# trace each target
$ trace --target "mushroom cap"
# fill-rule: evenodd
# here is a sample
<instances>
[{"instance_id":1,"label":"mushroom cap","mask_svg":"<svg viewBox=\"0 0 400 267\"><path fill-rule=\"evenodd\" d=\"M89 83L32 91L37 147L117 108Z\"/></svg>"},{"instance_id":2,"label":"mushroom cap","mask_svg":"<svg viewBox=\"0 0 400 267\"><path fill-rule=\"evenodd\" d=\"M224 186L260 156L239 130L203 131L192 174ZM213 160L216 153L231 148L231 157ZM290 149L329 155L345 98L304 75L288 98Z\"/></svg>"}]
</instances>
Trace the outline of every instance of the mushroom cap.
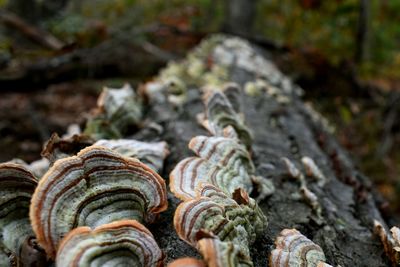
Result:
<instances>
[{"instance_id":1,"label":"mushroom cap","mask_svg":"<svg viewBox=\"0 0 400 267\"><path fill-rule=\"evenodd\" d=\"M266 219L257 205L254 200L247 197L248 202L241 204L225 195L217 188L209 184L202 184L203 190L197 191L203 194L194 199L183 202L177 207L174 217L174 226L179 237L195 247L199 238L200 233L205 231L219 237L223 241L233 241L245 244L249 244L253 242L256 234L263 230L267 224Z\"/></svg>"},{"instance_id":2,"label":"mushroom cap","mask_svg":"<svg viewBox=\"0 0 400 267\"><path fill-rule=\"evenodd\" d=\"M76 227L83 226L96 227L100 225L123 219L135 219L139 221L151 223L155 218L157 213L164 211L167 207L167 196L165 182L157 173L138 160L124 157L115 152L101 147L91 146L80 151L78 155L58 160L54 164L40 181L33 195L30 208L30 217L33 229L40 245L44 248L50 258L54 258L59 243L63 236Z\"/></svg>"},{"instance_id":3,"label":"mushroom cap","mask_svg":"<svg viewBox=\"0 0 400 267\"><path fill-rule=\"evenodd\" d=\"M177 259L172 262L168 264L168 267L206 267L206 266L203 261L194 258L186 257L185 258L181 258Z\"/></svg>"},{"instance_id":4,"label":"mushroom cap","mask_svg":"<svg viewBox=\"0 0 400 267\"><path fill-rule=\"evenodd\" d=\"M0 240L4 245L7 248L19 257L22 245L27 238L34 235L29 220L29 207L32 195L37 185L37 180L26 168L19 164L11 163L1 163L0 168Z\"/></svg>"},{"instance_id":5,"label":"mushroom cap","mask_svg":"<svg viewBox=\"0 0 400 267\"><path fill-rule=\"evenodd\" d=\"M174 194L177 197L182 200L187 200L196 197L196 191L201 183L210 183L216 186L229 195L232 194L235 189L240 188L245 188L245 191L250 192L252 188L252 182L248 176L242 176L232 169L222 166L215 165L204 159L196 157L189 157L179 162L170 174L170 189Z\"/></svg>"},{"instance_id":6,"label":"mushroom cap","mask_svg":"<svg viewBox=\"0 0 400 267\"><path fill-rule=\"evenodd\" d=\"M271 253L270 258L270 266L275 267L287 266L300 267L300 266L315 267L321 262L325 262L325 256L320 246L319 246L303 235L295 229L283 229L279 235L276 239L275 243L276 247Z\"/></svg>"},{"instance_id":7,"label":"mushroom cap","mask_svg":"<svg viewBox=\"0 0 400 267\"><path fill-rule=\"evenodd\" d=\"M189 144L189 148L198 156L209 161L214 164L227 167L233 169L241 175L248 175L248 173L254 173L255 168L252 162L250 154L247 150L245 146L241 144L239 140L235 138L218 137L212 136L213 137L203 136L197 136L192 138Z\"/></svg>"},{"instance_id":8,"label":"mushroom cap","mask_svg":"<svg viewBox=\"0 0 400 267\"><path fill-rule=\"evenodd\" d=\"M86 226L76 228L67 234L61 242L57 254L56 261L57 267L62 267L109 266L118 266L123 263L126 266L135 266L156 267L163 266L163 254L150 231L136 220L122 220L100 226L93 230Z\"/></svg>"},{"instance_id":9,"label":"mushroom cap","mask_svg":"<svg viewBox=\"0 0 400 267\"><path fill-rule=\"evenodd\" d=\"M252 142L252 135L249 130L245 125L242 118L238 112L234 108L232 104L224 93L220 91L213 90L208 92L205 96L205 104L206 108L205 117L202 123L207 129L210 133L216 136L226 136L226 132L224 133L225 129L230 126L234 129L238 137L243 143L246 147L250 147Z\"/></svg>"},{"instance_id":10,"label":"mushroom cap","mask_svg":"<svg viewBox=\"0 0 400 267\"><path fill-rule=\"evenodd\" d=\"M120 139L110 140L102 139L97 141L94 145L99 146L105 147L113 150L119 153L124 156L129 157L133 157L137 158L157 172L163 169L164 159L168 156L169 152L167 143L163 141L161 142L143 142L131 139Z\"/></svg>"},{"instance_id":11,"label":"mushroom cap","mask_svg":"<svg viewBox=\"0 0 400 267\"><path fill-rule=\"evenodd\" d=\"M84 132L92 137L96 139L107 138L119 138L127 131L130 126L138 124L142 117L142 105L140 97L136 95L136 94L129 84L125 84L122 88L118 89L109 88L105 87L98 99L97 103L97 107L93 112L92 117L87 122L86 127Z\"/></svg>"},{"instance_id":12,"label":"mushroom cap","mask_svg":"<svg viewBox=\"0 0 400 267\"><path fill-rule=\"evenodd\" d=\"M204 238L198 241L199 250L208 266L211 267L245 267L245 266L249 267L253 266L253 265L249 256L242 253L242 244L238 244L233 242L226 241L222 241L217 238Z\"/></svg>"}]
</instances>

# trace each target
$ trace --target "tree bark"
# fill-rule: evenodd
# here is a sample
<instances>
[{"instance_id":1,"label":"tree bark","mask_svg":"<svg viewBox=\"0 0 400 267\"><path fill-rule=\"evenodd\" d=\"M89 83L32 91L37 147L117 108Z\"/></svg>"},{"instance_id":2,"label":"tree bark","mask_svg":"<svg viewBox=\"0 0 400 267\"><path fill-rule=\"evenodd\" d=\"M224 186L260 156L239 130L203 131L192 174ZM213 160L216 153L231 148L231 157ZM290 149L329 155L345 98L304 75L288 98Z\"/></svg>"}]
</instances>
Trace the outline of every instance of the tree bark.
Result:
<instances>
[{"instance_id":1,"label":"tree bark","mask_svg":"<svg viewBox=\"0 0 400 267\"><path fill-rule=\"evenodd\" d=\"M356 42L355 59L357 63L361 63L366 60L367 60L368 56L369 42L369 34L370 8L370 0L359 0L359 13L358 24L355 42Z\"/></svg>"},{"instance_id":2,"label":"tree bark","mask_svg":"<svg viewBox=\"0 0 400 267\"><path fill-rule=\"evenodd\" d=\"M225 3L225 13L226 15L224 25L224 30L229 33L233 34L242 35L250 35L252 31L256 13L256 8L257 0L226 0Z\"/></svg>"},{"instance_id":3,"label":"tree bark","mask_svg":"<svg viewBox=\"0 0 400 267\"><path fill-rule=\"evenodd\" d=\"M243 93L241 104L246 123L253 133L252 155L258 174L272 180L276 189L273 195L259 203L269 222L268 228L263 235L259 237L251 249L252 257L255 266L268 266L268 258L271 250L275 247L273 243L279 232L285 228L296 228L323 248L329 264L336 266L390 266L380 242L373 234L373 219L383 222L394 223L389 218L382 215L380 207L383 202L375 192L369 179L359 171L345 150L340 146L322 118L316 113L308 108L297 93L299 89L291 83L266 59L267 65L271 68L270 74L261 73L255 68L246 67L239 58L245 53L228 47L222 52L224 43L233 42L240 44L247 44L243 40L225 37L216 42L210 42L207 51L200 52L205 62L219 63L215 56L217 50L228 58L237 59L223 64L228 70L227 80L241 85L259 78L269 81L281 94L289 98L289 103L263 92L255 97ZM143 140L166 140L170 146L170 155L167 159L162 176L168 180L169 173L180 160L192 155L187 146L193 136L209 134L196 122L196 115L204 110L198 83L189 79L185 84L190 84L186 103L177 108L167 103L159 102L149 106L146 118L164 126L161 134L145 128L132 137ZM294 198L299 189L299 184L287 176L287 171L280 157L287 157L301 169L300 157L312 157L328 180L323 187L309 180L309 187L316 195L322 211L320 218L304 200ZM173 227L173 215L179 201L169 192L169 209L161 215L159 221L149 227L166 255L166 262L185 256L200 257L196 250L178 238ZM262 57L259 48L249 48L248 52L254 60L253 64ZM206 85L208 81L202 80L201 85ZM187 79L177 74L178 78Z\"/></svg>"}]
</instances>

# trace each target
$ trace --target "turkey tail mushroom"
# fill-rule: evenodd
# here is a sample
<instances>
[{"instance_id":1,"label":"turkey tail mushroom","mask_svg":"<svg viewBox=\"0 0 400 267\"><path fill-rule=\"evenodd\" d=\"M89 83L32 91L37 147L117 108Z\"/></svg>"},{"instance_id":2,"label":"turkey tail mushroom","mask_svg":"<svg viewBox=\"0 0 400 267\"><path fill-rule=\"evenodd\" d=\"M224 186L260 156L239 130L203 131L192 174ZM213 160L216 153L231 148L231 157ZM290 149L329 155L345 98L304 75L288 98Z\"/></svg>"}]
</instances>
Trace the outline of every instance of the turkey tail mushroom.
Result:
<instances>
[{"instance_id":1,"label":"turkey tail mushroom","mask_svg":"<svg viewBox=\"0 0 400 267\"><path fill-rule=\"evenodd\" d=\"M84 133L89 135L95 139L107 138L121 138L124 133L132 126L136 126L141 122L143 110L142 103L140 98L131 87L128 83L120 89L114 89L105 87L99 98L98 97L97 108L93 112L86 125Z\"/></svg>"},{"instance_id":2,"label":"turkey tail mushroom","mask_svg":"<svg viewBox=\"0 0 400 267\"><path fill-rule=\"evenodd\" d=\"M215 91L211 90L205 94L205 100L206 110L204 118L200 118L201 123L212 135L216 136L220 136L227 137L225 132L226 127L231 126L235 131L238 137L246 146L246 147L250 147L252 142L252 135L247 127L246 127L240 114L236 112L234 108L227 97L223 92L219 91Z\"/></svg>"},{"instance_id":3,"label":"turkey tail mushroom","mask_svg":"<svg viewBox=\"0 0 400 267\"><path fill-rule=\"evenodd\" d=\"M8 250L11 258L13 254L18 259L11 262L21 262L21 264L28 266L30 263L35 264L42 264L46 262L46 256L43 250L33 243L34 233L31 226L29 218L29 208L32 195L38 182L36 178L25 168L21 165L12 163L1 163L0 168L0 241L4 246L3 252ZM25 255L29 252L29 256Z\"/></svg>"},{"instance_id":4,"label":"turkey tail mushroom","mask_svg":"<svg viewBox=\"0 0 400 267\"><path fill-rule=\"evenodd\" d=\"M160 171L162 170L165 158L168 156L169 152L167 143L163 141L161 142L143 142L130 139L125 139L107 140L103 139L97 141L94 145L98 146L102 146L110 149L119 153L124 156L129 157L133 157L137 158L142 162L150 167L156 171Z\"/></svg>"},{"instance_id":5,"label":"turkey tail mushroom","mask_svg":"<svg viewBox=\"0 0 400 267\"><path fill-rule=\"evenodd\" d=\"M33 195L30 208L30 217L33 229L40 245L45 249L50 258L54 258L57 247L62 237L74 228L82 226L96 227L100 225L123 219L135 219L141 222L151 223L155 219L156 215L167 208L167 196L165 182L157 173L138 160L124 157L113 151L100 147L93 146L84 149L75 156L58 160L40 181Z\"/></svg>"},{"instance_id":6,"label":"turkey tail mushroom","mask_svg":"<svg viewBox=\"0 0 400 267\"><path fill-rule=\"evenodd\" d=\"M283 229L275 241L276 248L271 252L270 259L270 266L275 267L282 267L286 266L295 267L299 267L303 266L310 267L327 267L331 265L325 263L326 258L323 251L320 247L300 233L300 232L295 229Z\"/></svg>"},{"instance_id":7,"label":"turkey tail mushroom","mask_svg":"<svg viewBox=\"0 0 400 267\"><path fill-rule=\"evenodd\" d=\"M206 267L206 266L203 261L198 260L198 259L187 257L183 258L180 258L170 263L169 263L167 267Z\"/></svg>"},{"instance_id":8,"label":"turkey tail mushroom","mask_svg":"<svg viewBox=\"0 0 400 267\"><path fill-rule=\"evenodd\" d=\"M174 225L179 237L195 247L197 246L197 242L201 233L205 231L217 237L223 241L234 241L238 244L241 244L241 249L246 252L243 254L248 254L248 245L254 241L257 233L259 233L265 229L267 222L266 216L264 216L254 200L249 198L243 190L241 193L247 196L248 202L244 204L240 204L233 199L226 196L219 189L208 184L203 185L204 190L197 190L204 195L199 195L198 198L186 201L180 204L175 211L174 220Z\"/></svg>"},{"instance_id":9,"label":"turkey tail mushroom","mask_svg":"<svg viewBox=\"0 0 400 267\"><path fill-rule=\"evenodd\" d=\"M198 242L199 250L206 262L208 267L246 267L244 266L252 267L253 264L250 258L242 253L239 245L232 242L224 242L216 238L203 238Z\"/></svg>"},{"instance_id":10,"label":"turkey tail mushroom","mask_svg":"<svg viewBox=\"0 0 400 267\"><path fill-rule=\"evenodd\" d=\"M57 254L56 261L57 267L75 267L104 266L132 266L159 267L163 266L163 254L150 231L140 223L134 220L123 220L102 225L92 230L88 227L79 227L69 232L61 242Z\"/></svg>"},{"instance_id":11,"label":"turkey tail mushroom","mask_svg":"<svg viewBox=\"0 0 400 267\"><path fill-rule=\"evenodd\" d=\"M215 165L202 158L195 157L191 157L185 159L178 163L170 174L170 188L176 197L182 200L186 200L194 198L196 195L196 188L202 183L210 183L216 186L222 190L228 195L232 194L235 189L241 187L246 189L244 190L251 193L252 187L252 182L248 176L242 176L232 169L226 167Z\"/></svg>"}]
</instances>

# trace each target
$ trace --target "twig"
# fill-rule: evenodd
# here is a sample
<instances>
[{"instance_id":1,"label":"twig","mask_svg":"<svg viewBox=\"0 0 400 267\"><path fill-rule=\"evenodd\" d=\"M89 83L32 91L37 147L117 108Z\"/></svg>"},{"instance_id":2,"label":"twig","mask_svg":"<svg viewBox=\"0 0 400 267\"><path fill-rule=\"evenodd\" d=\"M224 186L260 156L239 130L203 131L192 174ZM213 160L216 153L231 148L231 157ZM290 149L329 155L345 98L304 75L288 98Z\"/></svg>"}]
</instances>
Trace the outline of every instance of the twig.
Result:
<instances>
[{"instance_id":1,"label":"twig","mask_svg":"<svg viewBox=\"0 0 400 267\"><path fill-rule=\"evenodd\" d=\"M2 10L0 13L0 21L9 27L17 30L31 40L47 48L54 50L59 50L63 48L65 44L55 37L49 33L45 31L27 23L20 17L13 13L8 11Z\"/></svg>"}]
</instances>

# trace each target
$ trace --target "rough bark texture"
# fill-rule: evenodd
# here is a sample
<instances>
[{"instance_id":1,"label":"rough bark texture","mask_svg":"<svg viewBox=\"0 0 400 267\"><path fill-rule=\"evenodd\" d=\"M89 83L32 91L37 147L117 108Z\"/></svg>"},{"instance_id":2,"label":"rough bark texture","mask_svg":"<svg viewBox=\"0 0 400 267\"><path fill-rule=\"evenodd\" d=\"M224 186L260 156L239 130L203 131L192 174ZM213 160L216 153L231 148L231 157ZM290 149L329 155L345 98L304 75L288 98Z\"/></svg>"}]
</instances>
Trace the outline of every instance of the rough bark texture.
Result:
<instances>
[{"instance_id":1,"label":"rough bark texture","mask_svg":"<svg viewBox=\"0 0 400 267\"><path fill-rule=\"evenodd\" d=\"M317 118L316 113L307 108L301 98L293 92L286 95L290 98L290 103L283 105L274 98L264 93L254 97L243 93L242 108L246 122L254 136L252 151L258 174L272 179L277 191L270 197L259 203L269 220L268 228L252 247L252 256L255 266L267 266L270 252L274 247L274 239L283 228L296 228L323 248L327 258L327 262L335 266L390 266L380 242L372 233L373 219L384 222L378 207L377 200L373 193L368 179L358 171L349 156L329 132L321 119ZM171 153L167 160L162 176L168 180L169 173L179 161L192 154L186 146L193 136L209 134L196 122L196 115L204 110L198 85L193 82L187 93L187 100L182 106L177 108L165 102L149 106L146 117L163 126L161 135L146 127L132 137L143 140L164 140L169 143ZM302 170L300 160L302 156L312 157L329 181L321 188L315 182L309 181L307 186L317 195L322 211L322 218L319 218L310 206L302 200L294 197L299 189L299 184L292 179L288 178L286 169L280 157L288 157ZM169 192L169 208L150 229L166 254L167 263L178 257L191 256L200 257L196 250L178 238L173 227L173 213L179 201ZM235 59L228 67L227 80L243 85L260 77L260 74L243 69ZM216 44L211 44L207 53L203 52L208 61L213 61L212 52ZM283 93L286 82L276 85ZM238 56L233 49L231 57ZM261 55L258 49L255 55ZM263 77L268 79L273 77Z\"/></svg>"}]
</instances>

